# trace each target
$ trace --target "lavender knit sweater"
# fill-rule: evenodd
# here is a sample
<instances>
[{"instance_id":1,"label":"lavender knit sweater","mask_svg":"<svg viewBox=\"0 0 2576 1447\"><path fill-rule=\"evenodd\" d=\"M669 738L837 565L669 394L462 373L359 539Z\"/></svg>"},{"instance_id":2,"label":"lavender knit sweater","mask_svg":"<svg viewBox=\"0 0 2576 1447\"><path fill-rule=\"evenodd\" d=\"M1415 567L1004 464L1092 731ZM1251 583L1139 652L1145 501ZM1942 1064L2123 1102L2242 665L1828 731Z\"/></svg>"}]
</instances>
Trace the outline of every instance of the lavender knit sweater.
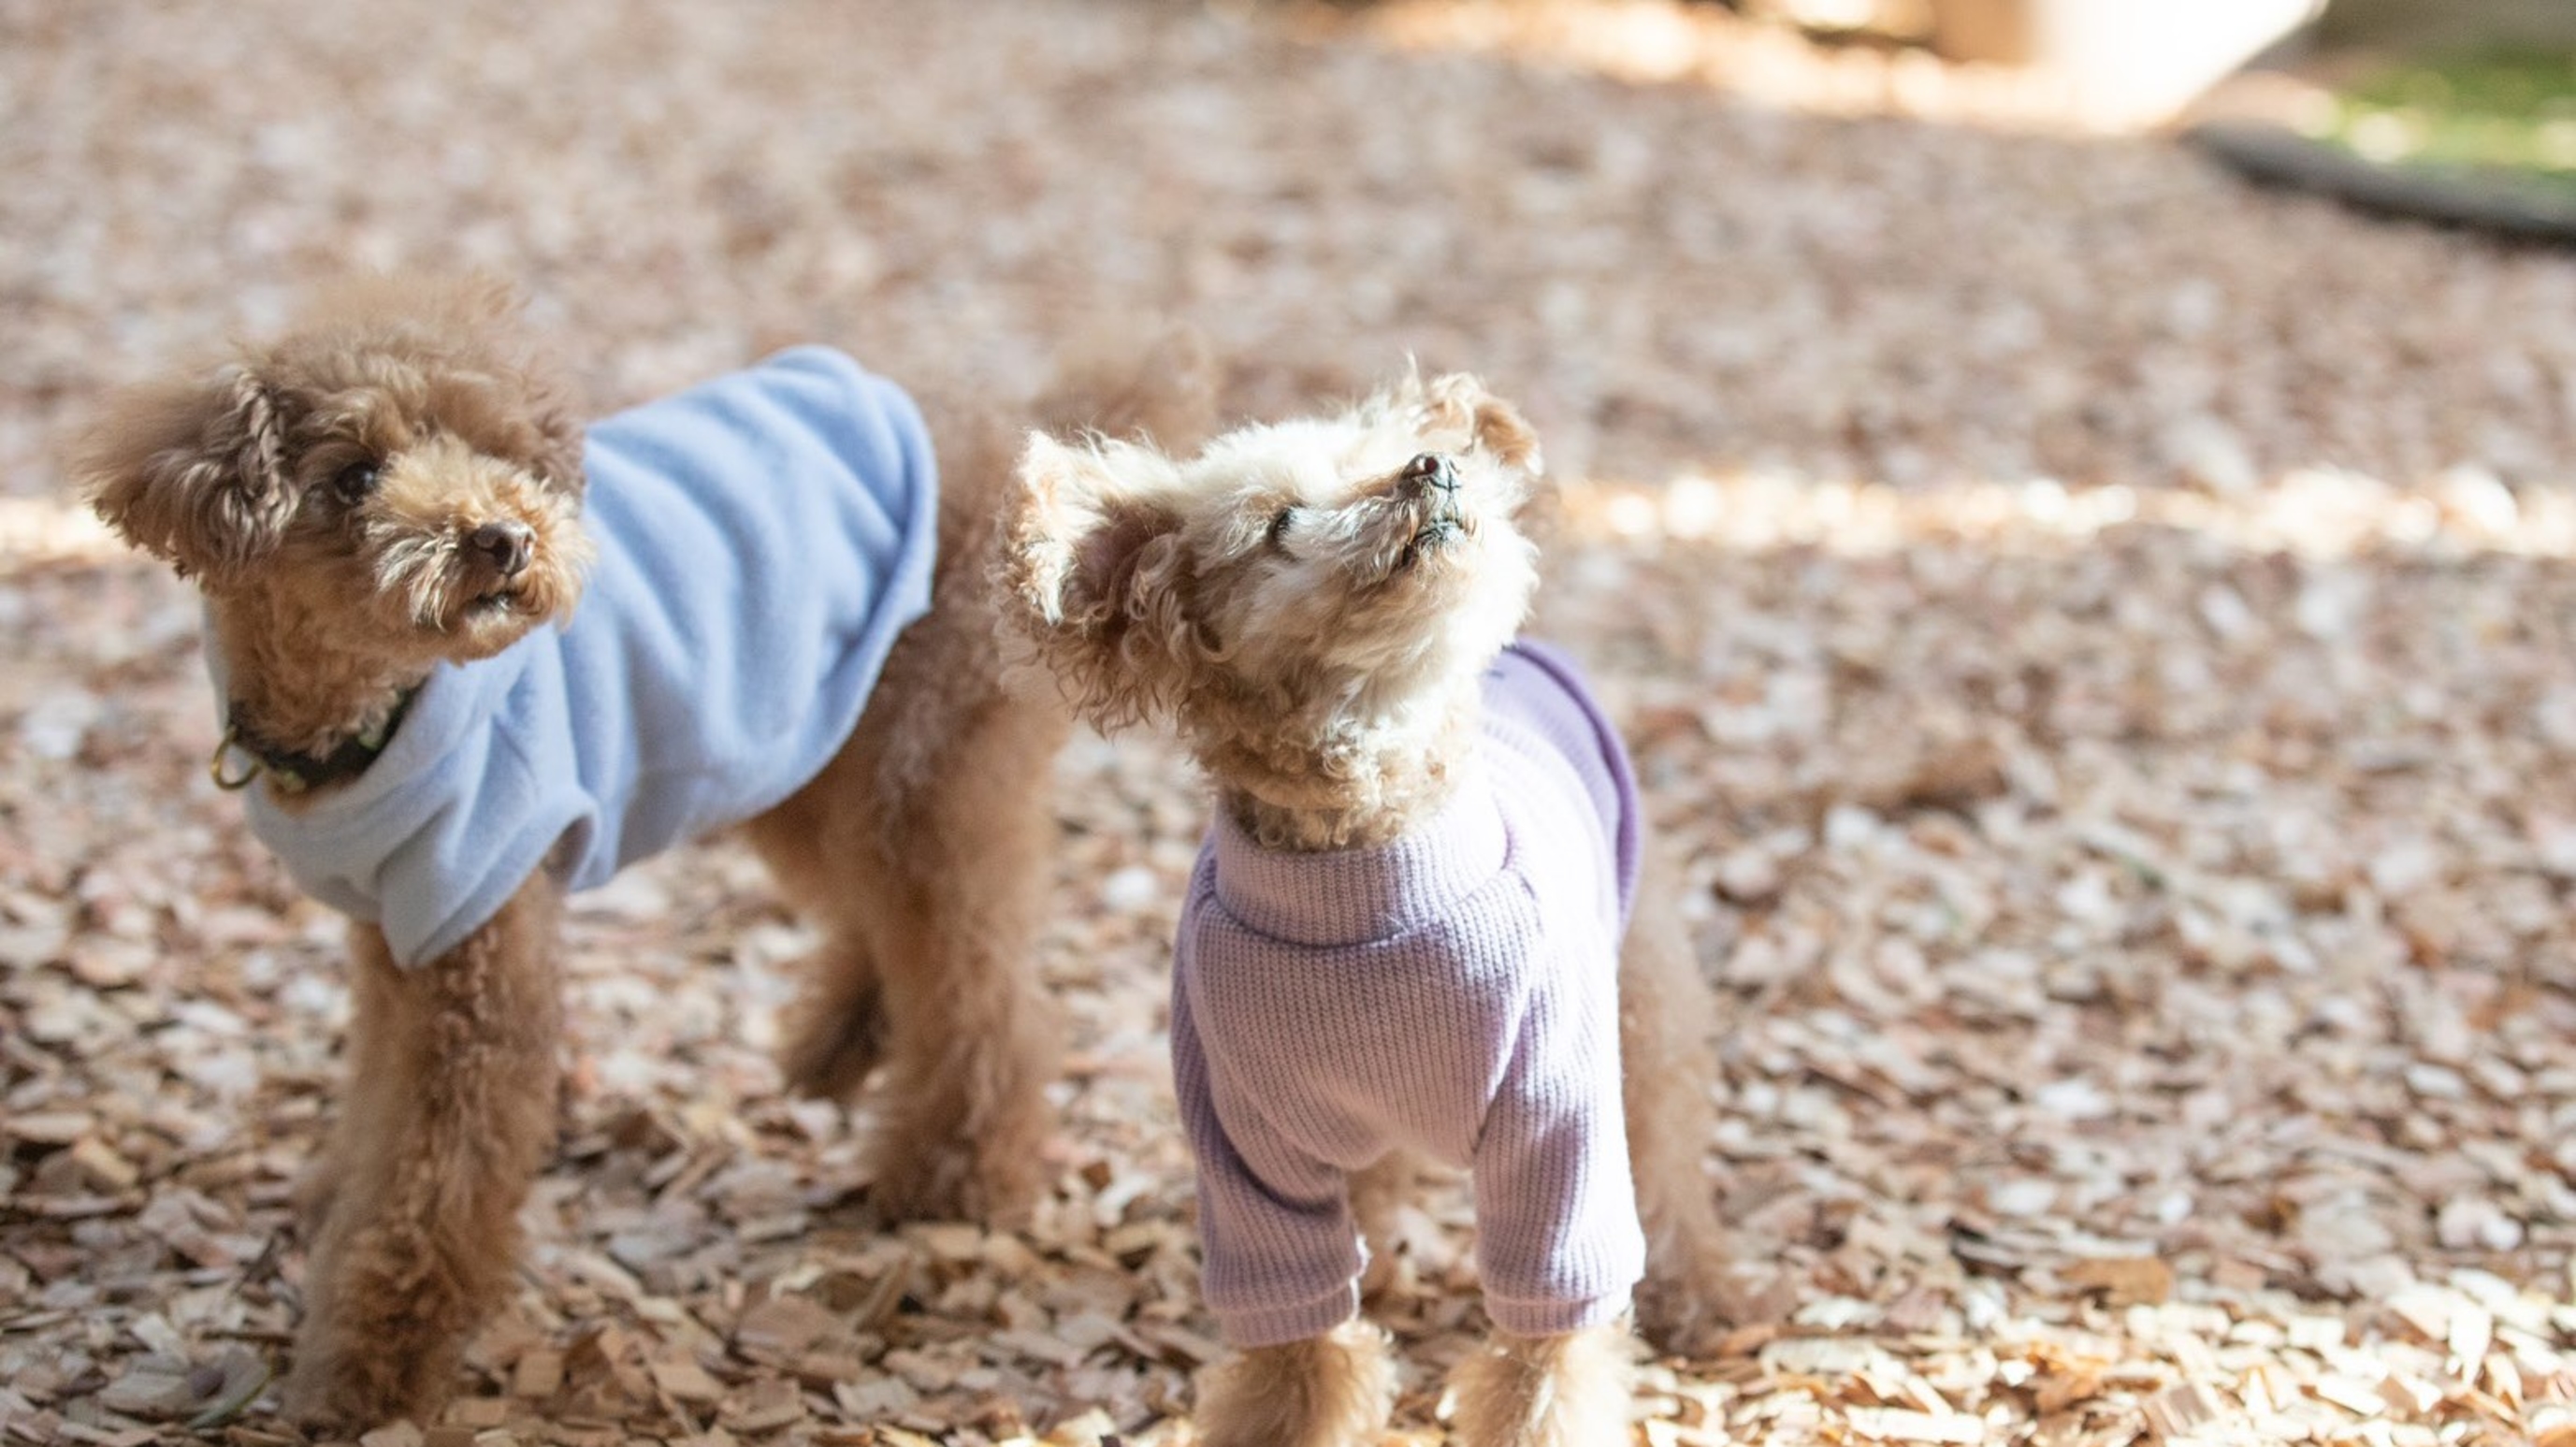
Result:
<instances>
[{"instance_id":1,"label":"lavender knit sweater","mask_svg":"<svg viewBox=\"0 0 2576 1447\"><path fill-rule=\"evenodd\" d=\"M1265 850L1222 815L1201 854L1180 922L1171 1025L1177 1091L1197 1161L1205 1295L1230 1344L1251 1348L1315 1336L1355 1313L1363 1251L1347 1203L1349 1175L1400 1149L1471 1168L1487 1312L1503 1331L1540 1336L1603 1323L1623 1311L1644 1258L1623 1132L1616 962L1637 872L1637 799L1623 750L1570 663L1526 641L1507 648L1482 681L1485 707L1474 768L1434 819L1386 846L1317 854Z\"/></svg>"}]
</instances>

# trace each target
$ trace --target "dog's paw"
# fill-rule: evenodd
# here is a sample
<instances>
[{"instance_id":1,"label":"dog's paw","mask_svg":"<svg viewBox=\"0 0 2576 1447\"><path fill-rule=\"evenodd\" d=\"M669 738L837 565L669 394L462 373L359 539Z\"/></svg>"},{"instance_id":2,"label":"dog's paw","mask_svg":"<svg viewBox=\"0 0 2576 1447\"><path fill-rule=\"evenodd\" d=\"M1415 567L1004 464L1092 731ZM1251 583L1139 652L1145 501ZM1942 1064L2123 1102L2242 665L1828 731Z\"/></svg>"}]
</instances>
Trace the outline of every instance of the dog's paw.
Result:
<instances>
[{"instance_id":1,"label":"dog's paw","mask_svg":"<svg viewBox=\"0 0 2576 1447\"><path fill-rule=\"evenodd\" d=\"M309 1331L297 1347L297 1358L281 1392L283 1416L317 1435L356 1435L400 1419L425 1420L437 1396L426 1374L392 1355L354 1342L313 1342Z\"/></svg>"},{"instance_id":2,"label":"dog's paw","mask_svg":"<svg viewBox=\"0 0 2576 1447\"><path fill-rule=\"evenodd\" d=\"M1040 1057L1029 1050L959 1050L897 1060L879 1083L869 1105L876 1121L870 1136L870 1203L887 1223L932 1219L972 1220L989 1225L1010 1225L1024 1218L1048 1179L1053 1111L1042 1088L1045 1077L1024 1067Z\"/></svg>"},{"instance_id":3,"label":"dog's paw","mask_svg":"<svg viewBox=\"0 0 2576 1447\"><path fill-rule=\"evenodd\" d=\"M1698 1255L1676 1272L1651 1269L1634 1293L1634 1314L1639 1335L1660 1355L1696 1359L1713 1356L1729 1336L1739 1329L1782 1321L1797 1305L1794 1290L1779 1275L1736 1262L1713 1250Z\"/></svg>"},{"instance_id":4,"label":"dog's paw","mask_svg":"<svg viewBox=\"0 0 2576 1447\"><path fill-rule=\"evenodd\" d=\"M1042 1184L1042 1159L1036 1143L1009 1148L914 1136L891 1124L879 1133L875 1144L876 1170L868 1194L873 1209L887 1224L926 1220L968 1220L990 1225L1005 1225L1026 1216Z\"/></svg>"},{"instance_id":5,"label":"dog's paw","mask_svg":"<svg viewBox=\"0 0 2576 1447\"><path fill-rule=\"evenodd\" d=\"M1455 1438L1466 1447L1626 1447L1632 1382L1632 1344L1614 1327L1598 1327L1552 1337L1522 1338L1498 1334L1456 1368L1451 1379L1456 1396Z\"/></svg>"},{"instance_id":6,"label":"dog's paw","mask_svg":"<svg viewBox=\"0 0 2576 1447\"><path fill-rule=\"evenodd\" d=\"M982 1219L982 1193L974 1188L964 1162L944 1157L884 1162L868 1190L868 1202L887 1225L917 1221Z\"/></svg>"},{"instance_id":7,"label":"dog's paw","mask_svg":"<svg viewBox=\"0 0 2576 1447\"><path fill-rule=\"evenodd\" d=\"M1386 1333L1366 1320L1353 1320L1320 1337L1251 1350L1220 1360L1199 1377L1195 1418L1200 1440L1207 1447L1354 1447L1377 1440L1387 1422L1397 1383Z\"/></svg>"},{"instance_id":8,"label":"dog's paw","mask_svg":"<svg viewBox=\"0 0 2576 1447\"><path fill-rule=\"evenodd\" d=\"M453 1391L465 1345L513 1276L517 1245L508 1233L425 1231L408 1218L359 1220L354 1213L382 1205L344 1190L338 1199L332 1229L314 1244L306 1266L304 1311L281 1401L289 1418L309 1426L361 1431L401 1418L427 1423Z\"/></svg>"},{"instance_id":9,"label":"dog's paw","mask_svg":"<svg viewBox=\"0 0 2576 1447\"><path fill-rule=\"evenodd\" d=\"M1717 1300L1696 1289L1649 1281L1639 1285L1633 1298L1637 1332L1659 1356L1696 1359L1711 1355L1733 1324Z\"/></svg>"}]
</instances>

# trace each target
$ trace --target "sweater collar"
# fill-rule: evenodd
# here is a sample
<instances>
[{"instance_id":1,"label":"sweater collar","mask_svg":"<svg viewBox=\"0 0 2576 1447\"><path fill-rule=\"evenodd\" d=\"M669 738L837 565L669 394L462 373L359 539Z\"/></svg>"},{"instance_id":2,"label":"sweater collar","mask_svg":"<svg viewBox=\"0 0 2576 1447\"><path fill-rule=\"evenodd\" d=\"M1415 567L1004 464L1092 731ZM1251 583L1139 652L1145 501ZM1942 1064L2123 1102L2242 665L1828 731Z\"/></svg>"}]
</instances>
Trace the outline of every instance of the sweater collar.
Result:
<instances>
[{"instance_id":1,"label":"sweater collar","mask_svg":"<svg viewBox=\"0 0 2576 1447\"><path fill-rule=\"evenodd\" d=\"M1509 840L1497 802L1481 772L1466 778L1430 820L1388 843L1364 848L1310 853L1265 848L1221 809L1210 831L1214 895L1226 912L1247 928L1285 943L1315 947L1341 947L1388 939L1441 918L1497 874L1507 860Z\"/></svg>"}]
</instances>

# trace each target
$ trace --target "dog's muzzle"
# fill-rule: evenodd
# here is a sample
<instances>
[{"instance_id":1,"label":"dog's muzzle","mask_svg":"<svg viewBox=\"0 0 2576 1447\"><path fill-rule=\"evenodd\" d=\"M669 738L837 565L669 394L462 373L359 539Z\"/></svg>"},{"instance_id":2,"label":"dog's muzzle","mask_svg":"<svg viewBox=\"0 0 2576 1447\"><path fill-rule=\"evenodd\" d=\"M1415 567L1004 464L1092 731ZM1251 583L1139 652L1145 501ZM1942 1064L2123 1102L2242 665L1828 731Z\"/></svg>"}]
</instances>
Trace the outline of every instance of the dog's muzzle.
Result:
<instances>
[{"instance_id":1,"label":"dog's muzzle","mask_svg":"<svg viewBox=\"0 0 2576 1447\"><path fill-rule=\"evenodd\" d=\"M1415 456L1403 469L1400 476L1408 494L1417 497L1429 492L1444 500L1453 500L1459 486L1454 463L1443 455L1426 453Z\"/></svg>"},{"instance_id":2,"label":"dog's muzzle","mask_svg":"<svg viewBox=\"0 0 2576 1447\"><path fill-rule=\"evenodd\" d=\"M497 580L505 582L515 578L527 568L534 554L534 531L527 524L515 521L488 522L474 529L465 541L466 551L478 567Z\"/></svg>"},{"instance_id":3,"label":"dog's muzzle","mask_svg":"<svg viewBox=\"0 0 2576 1447\"><path fill-rule=\"evenodd\" d=\"M1454 463L1442 455L1425 453L1415 457L1399 474L1398 495L1416 508L1418 520L1394 567L1399 573L1411 570L1426 554L1439 551L1467 531L1467 524L1459 505L1459 484Z\"/></svg>"}]
</instances>

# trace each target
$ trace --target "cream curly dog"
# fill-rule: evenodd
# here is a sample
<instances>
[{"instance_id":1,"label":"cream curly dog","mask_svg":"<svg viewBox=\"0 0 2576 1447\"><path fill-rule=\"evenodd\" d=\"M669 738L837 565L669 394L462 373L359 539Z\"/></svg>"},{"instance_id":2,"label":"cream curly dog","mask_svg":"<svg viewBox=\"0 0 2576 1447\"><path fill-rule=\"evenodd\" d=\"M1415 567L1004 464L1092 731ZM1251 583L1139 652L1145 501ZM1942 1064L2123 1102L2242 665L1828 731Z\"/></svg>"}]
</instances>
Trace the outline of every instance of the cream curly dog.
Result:
<instances>
[{"instance_id":1,"label":"cream curly dog","mask_svg":"<svg viewBox=\"0 0 2576 1447\"><path fill-rule=\"evenodd\" d=\"M506 287L396 279L344 287L283 336L136 391L111 407L74 464L98 513L126 539L198 581L228 730L215 767L303 888L351 915L355 981L346 1094L314 1184L309 1285L286 1401L300 1418L358 1426L431 1409L449 1391L461 1346L509 1291L518 1252L517 1212L556 1130L559 1031L558 898L666 845L737 822L825 938L782 1064L794 1087L839 1098L880 1074L871 1200L886 1217L1003 1212L1034 1193L1056 1040L1028 963L1046 872L1050 763L1068 723L1059 704L1001 686L989 565L997 490L1025 425L1189 428L1186 366L1121 377L1095 367L1008 425L984 405L935 408L928 428L903 392L834 352L809 347L583 429L521 337Z\"/></svg>"},{"instance_id":2,"label":"cream curly dog","mask_svg":"<svg viewBox=\"0 0 2576 1447\"><path fill-rule=\"evenodd\" d=\"M1457 1427L1470 1447L1607 1447L1627 1441L1627 1308L1654 1338L1687 1348L1714 1319L1726 1257L1703 1157L1712 1142L1713 1006L1681 927L1674 881L1644 829L1623 749L1571 663L1516 636L1537 585L1536 552L1519 519L1540 484L1538 443L1519 415L1467 376L1406 381L1340 415L1229 432L1186 462L1134 443L1030 441L1009 515L1004 566L1021 632L1084 714L1105 726L1170 717L1219 795L1176 944L1172 1034L1176 1085L1197 1162L1206 1297L1236 1355L1202 1382L1199 1425L1213 1447L1338 1447L1370 1440L1386 1419L1391 1374L1383 1335L1357 1317L1368 1258L1417 1159L1442 1159L1471 1171L1490 1344L1460 1370Z\"/></svg>"}]
</instances>

